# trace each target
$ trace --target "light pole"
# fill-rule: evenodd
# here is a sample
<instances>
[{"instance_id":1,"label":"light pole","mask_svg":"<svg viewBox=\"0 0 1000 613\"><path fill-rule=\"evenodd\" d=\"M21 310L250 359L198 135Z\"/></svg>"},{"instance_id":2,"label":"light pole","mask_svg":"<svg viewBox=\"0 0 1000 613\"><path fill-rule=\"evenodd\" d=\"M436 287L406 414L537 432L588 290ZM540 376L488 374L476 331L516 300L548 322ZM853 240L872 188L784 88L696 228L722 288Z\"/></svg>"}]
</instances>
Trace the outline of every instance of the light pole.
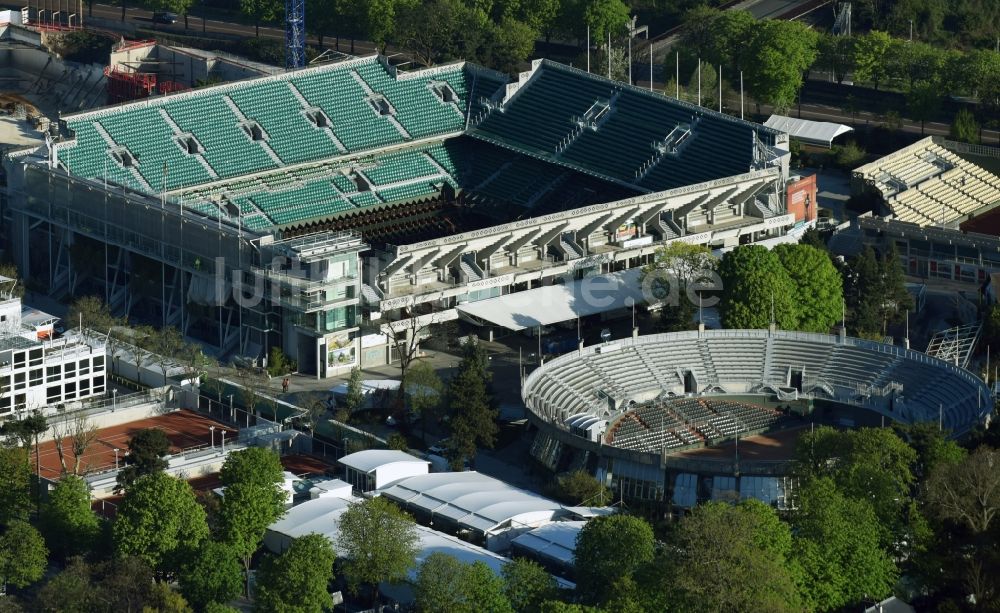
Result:
<instances>
[{"instance_id":1,"label":"light pole","mask_svg":"<svg viewBox=\"0 0 1000 613\"><path fill-rule=\"evenodd\" d=\"M116 408L117 389L112 389L113 405L112 413L113 412L115 412Z\"/></svg>"},{"instance_id":2,"label":"light pole","mask_svg":"<svg viewBox=\"0 0 1000 613\"><path fill-rule=\"evenodd\" d=\"M225 451L225 445L224 447L226 430L224 429L220 429L221 439L221 445L220 445L222 453L226 452Z\"/></svg>"},{"instance_id":3,"label":"light pole","mask_svg":"<svg viewBox=\"0 0 1000 613\"><path fill-rule=\"evenodd\" d=\"M231 421L235 424L235 414L233 402L233 394L229 394L231 395L228 395L229 400L230 410Z\"/></svg>"},{"instance_id":4,"label":"light pole","mask_svg":"<svg viewBox=\"0 0 1000 613\"><path fill-rule=\"evenodd\" d=\"M118 470L119 468L119 448L114 448L115 460L115 469Z\"/></svg>"},{"instance_id":5,"label":"light pole","mask_svg":"<svg viewBox=\"0 0 1000 613\"><path fill-rule=\"evenodd\" d=\"M214 449L214 433L215 427L216 426L213 425L209 426L211 443L210 444L212 449Z\"/></svg>"}]
</instances>

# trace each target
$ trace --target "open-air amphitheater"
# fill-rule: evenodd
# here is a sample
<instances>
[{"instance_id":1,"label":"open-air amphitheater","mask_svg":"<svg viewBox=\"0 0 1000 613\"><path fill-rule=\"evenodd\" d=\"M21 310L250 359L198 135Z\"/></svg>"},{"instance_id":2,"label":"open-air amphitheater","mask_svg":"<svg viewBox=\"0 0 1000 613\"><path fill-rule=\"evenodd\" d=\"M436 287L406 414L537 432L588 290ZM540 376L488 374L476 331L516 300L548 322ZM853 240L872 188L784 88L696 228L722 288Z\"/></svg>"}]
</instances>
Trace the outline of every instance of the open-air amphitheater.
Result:
<instances>
[{"instance_id":1,"label":"open-air amphitheater","mask_svg":"<svg viewBox=\"0 0 1000 613\"><path fill-rule=\"evenodd\" d=\"M538 429L532 455L551 468L588 467L615 480L619 475L666 483L666 473L679 471L717 475L747 473L781 475L788 469L778 463L756 467L736 462L694 464L686 453L709 446L716 446L801 424L813 406L835 407L871 424L882 417L904 423L931 421L956 436L966 432L988 418L993 405L987 384L965 369L914 350L845 336L768 330L707 330L642 336L586 347L548 362L528 376L521 391L532 422ZM793 417L787 409L791 406L801 407ZM854 420L840 420L839 425L850 425Z\"/></svg>"}]
</instances>

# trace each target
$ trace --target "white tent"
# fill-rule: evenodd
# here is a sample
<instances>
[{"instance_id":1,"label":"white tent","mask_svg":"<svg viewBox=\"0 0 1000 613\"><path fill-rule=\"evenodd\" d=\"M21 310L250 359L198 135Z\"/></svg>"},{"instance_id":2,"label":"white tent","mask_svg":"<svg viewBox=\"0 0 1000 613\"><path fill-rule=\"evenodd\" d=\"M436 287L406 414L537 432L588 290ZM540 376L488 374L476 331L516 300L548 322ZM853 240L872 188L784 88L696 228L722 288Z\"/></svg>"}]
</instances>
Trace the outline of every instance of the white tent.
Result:
<instances>
[{"instance_id":1,"label":"white tent","mask_svg":"<svg viewBox=\"0 0 1000 613\"><path fill-rule=\"evenodd\" d=\"M786 133L791 137L806 143L830 148L834 139L848 132L853 131L851 127L841 124L806 120L778 115L771 115L763 125Z\"/></svg>"},{"instance_id":2,"label":"white tent","mask_svg":"<svg viewBox=\"0 0 1000 613\"><path fill-rule=\"evenodd\" d=\"M273 553L281 553L287 550L293 539L309 534L320 534L330 540L339 558L345 552L338 546L340 518L351 503L363 500L359 498L344 499L331 497L309 500L289 509L283 518L269 526L265 533L263 541L264 546ZM482 562L499 575L503 566L509 559L430 528L418 525L416 529L418 538L416 564L408 573L411 581L415 579L418 565L432 553L439 552L452 556L464 563ZM395 586L382 586L383 591L391 592L396 600L405 600L408 590ZM573 584L557 578L561 588L572 589Z\"/></svg>"},{"instance_id":3,"label":"white tent","mask_svg":"<svg viewBox=\"0 0 1000 613\"><path fill-rule=\"evenodd\" d=\"M511 538L530 529L550 522L566 514L562 505L537 494L514 487L502 481L474 471L462 472L432 473L402 480L379 492L417 515L451 524L457 529L464 529L485 540L490 550L504 549Z\"/></svg>"},{"instance_id":4,"label":"white tent","mask_svg":"<svg viewBox=\"0 0 1000 613\"><path fill-rule=\"evenodd\" d=\"M513 548L537 559L541 558L569 569L573 565L576 545L576 539L586 522L582 521L567 521L550 523L520 535L511 541Z\"/></svg>"}]
</instances>

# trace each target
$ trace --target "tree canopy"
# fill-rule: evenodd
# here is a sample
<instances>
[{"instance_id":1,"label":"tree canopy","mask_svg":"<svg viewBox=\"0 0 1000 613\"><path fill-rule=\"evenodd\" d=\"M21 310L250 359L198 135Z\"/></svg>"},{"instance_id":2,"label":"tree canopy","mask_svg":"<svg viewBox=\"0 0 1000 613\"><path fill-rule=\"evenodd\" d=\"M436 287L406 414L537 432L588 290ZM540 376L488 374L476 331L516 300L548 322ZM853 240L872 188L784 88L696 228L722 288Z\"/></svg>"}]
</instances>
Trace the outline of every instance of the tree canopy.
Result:
<instances>
[{"instance_id":1,"label":"tree canopy","mask_svg":"<svg viewBox=\"0 0 1000 613\"><path fill-rule=\"evenodd\" d=\"M721 302L719 306L723 325L727 328L767 328L773 320L783 329L795 329L799 319L794 283L774 252L761 245L743 245L727 253L720 262L718 271L723 285Z\"/></svg>"},{"instance_id":2,"label":"tree canopy","mask_svg":"<svg viewBox=\"0 0 1000 613\"><path fill-rule=\"evenodd\" d=\"M745 611L749 610L792 611L801 610L801 601L796 584L797 570L790 562L792 539L789 526L781 522L772 508L751 498L736 505L720 502L710 502L695 507L691 514L681 521L672 542L679 550L670 564L678 599L692 608L717 611Z\"/></svg>"},{"instance_id":3,"label":"tree canopy","mask_svg":"<svg viewBox=\"0 0 1000 613\"><path fill-rule=\"evenodd\" d=\"M242 483L266 486L272 486L283 482L284 476L284 469L281 464L279 456L272 450L261 447L250 447L229 454L226 459L220 471L220 481L226 486Z\"/></svg>"},{"instance_id":4,"label":"tree canopy","mask_svg":"<svg viewBox=\"0 0 1000 613\"><path fill-rule=\"evenodd\" d=\"M939 518L963 524L974 534L981 534L987 531L1000 510L1000 452L986 446L981 446L958 462L947 462L939 464L932 471L926 485L926 495L930 508Z\"/></svg>"},{"instance_id":5,"label":"tree canopy","mask_svg":"<svg viewBox=\"0 0 1000 613\"><path fill-rule=\"evenodd\" d=\"M122 555L134 555L146 561L154 570L166 575L174 574L209 534L204 509L199 505L189 484L182 480L160 472L139 477L127 490L113 525L113 534L117 552Z\"/></svg>"},{"instance_id":6,"label":"tree canopy","mask_svg":"<svg viewBox=\"0 0 1000 613\"><path fill-rule=\"evenodd\" d=\"M503 580L495 574L491 568L479 561L472 564L464 564L452 556L441 552L435 552L428 556L420 565L415 588L415 599L418 609L424 613L476 613L480 611L489 611L493 613L513 613L513 609L505 594Z\"/></svg>"},{"instance_id":7,"label":"tree canopy","mask_svg":"<svg viewBox=\"0 0 1000 613\"><path fill-rule=\"evenodd\" d=\"M30 488L32 472L27 448L15 447L0 447L0 525L6 524L13 519L26 519L30 506Z\"/></svg>"},{"instance_id":8,"label":"tree canopy","mask_svg":"<svg viewBox=\"0 0 1000 613\"><path fill-rule=\"evenodd\" d=\"M374 586L383 581L394 581L403 579L414 564L417 550L417 534L413 520L384 497L376 497L371 499L352 503L340 518L338 540L338 549L344 552L343 572L350 589L355 593L364 585Z\"/></svg>"},{"instance_id":9,"label":"tree canopy","mask_svg":"<svg viewBox=\"0 0 1000 613\"><path fill-rule=\"evenodd\" d=\"M332 545L326 537L316 534L309 534L294 539L289 549L279 556L266 556L260 565L257 577L255 600L255 610L264 612L281 611L308 613L318 613L332 608L332 600L327 585L332 575L335 555Z\"/></svg>"},{"instance_id":10,"label":"tree canopy","mask_svg":"<svg viewBox=\"0 0 1000 613\"><path fill-rule=\"evenodd\" d=\"M162 430L154 428L146 428L138 431L129 439L128 452L125 458L125 467L118 472L116 490L127 489L138 477L162 472L167 468L167 462L164 458L170 450L170 441Z\"/></svg>"},{"instance_id":11,"label":"tree canopy","mask_svg":"<svg viewBox=\"0 0 1000 613\"><path fill-rule=\"evenodd\" d=\"M50 491L47 500L41 509L40 524L50 550L57 556L64 559L74 555L83 555L90 550L99 534L100 530L98 517L91 508L91 498L88 485L81 477L74 475L65 475Z\"/></svg>"},{"instance_id":12,"label":"tree canopy","mask_svg":"<svg viewBox=\"0 0 1000 613\"><path fill-rule=\"evenodd\" d=\"M604 588L624 577L629 577L637 568L653 559L654 553L654 538L651 526L643 519L627 515L616 514L592 519L586 523L577 538L574 563L578 594L587 602L599 604L611 594Z\"/></svg>"},{"instance_id":13,"label":"tree canopy","mask_svg":"<svg viewBox=\"0 0 1000 613\"><path fill-rule=\"evenodd\" d=\"M474 458L478 447L493 448L498 428L495 421L497 414L489 388L492 377L489 367L489 360L485 349L477 343L471 342L464 345L462 361L449 383L447 396L452 428L448 451L453 465L461 465L462 460Z\"/></svg>"},{"instance_id":14,"label":"tree canopy","mask_svg":"<svg viewBox=\"0 0 1000 613\"><path fill-rule=\"evenodd\" d=\"M795 535L793 556L804 572L799 585L806 605L811 610L837 610L867 598L880 599L890 594L898 573L894 562L880 545L878 519L869 503L861 499L848 499L841 494L833 480L827 476L804 482L798 493L798 509L791 517Z\"/></svg>"},{"instance_id":15,"label":"tree canopy","mask_svg":"<svg viewBox=\"0 0 1000 613\"><path fill-rule=\"evenodd\" d=\"M522 613L536 613L542 608L542 603L556 597L558 589L556 581L542 566L531 560L524 558L514 558L503 566L502 573L504 585L504 592L513 610Z\"/></svg>"},{"instance_id":16,"label":"tree canopy","mask_svg":"<svg viewBox=\"0 0 1000 613\"><path fill-rule=\"evenodd\" d=\"M228 544L205 539L196 553L182 568L178 578L182 592L190 604L200 609L211 603L226 603L240 594L243 583L241 566L237 552Z\"/></svg>"},{"instance_id":17,"label":"tree canopy","mask_svg":"<svg viewBox=\"0 0 1000 613\"><path fill-rule=\"evenodd\" d=\"M0 538L0 585L9 584L19 588L23 588L41 579L48 564L48 551L43 538L35 528L26 522L19 520L9 522Z\"/></svg>"},{"instance_id":18,"label":"tree canopy","mask_svg":"<svg viewBox=\"0 0 1000 613\"><path fill-rule=\"evenodd\" d=\"M815 31L800 21L766 20L758 23L749 45L749 54L752 60L746 68L747 87L758 101L768 103L780 109L788 109L794 104L802 85L804 73L813 63L817 55L818 36Z\"/></svg>"},{"instance_id":19,"label":"tree canopy","mask_svg":"<svg viewBox=\"0 0 1000 613\"><path fill-rule=\"evenodd\" d=\"M843 280L826 251L806 244L783 244L775 247L773 251L795 286L795 300L798 305L795 329L805 331L826 333L841 318L843 311Z\"/></svg>"}]
</instances>

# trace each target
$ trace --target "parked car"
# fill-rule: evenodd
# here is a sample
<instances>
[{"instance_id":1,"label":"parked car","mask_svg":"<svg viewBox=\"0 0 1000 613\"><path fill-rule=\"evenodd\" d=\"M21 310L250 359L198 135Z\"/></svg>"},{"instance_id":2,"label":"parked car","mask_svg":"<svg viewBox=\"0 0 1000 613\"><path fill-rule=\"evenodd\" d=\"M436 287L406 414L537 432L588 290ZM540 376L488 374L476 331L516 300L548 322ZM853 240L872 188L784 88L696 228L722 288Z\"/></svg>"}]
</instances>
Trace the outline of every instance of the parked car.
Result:
<instances>
[{"instance_id":1,"label":"parked car","mask_svg":"<svg viewBox=\"0 0 1000 613\"><path fill-rule=\"evenodd\" d=\"M152 14L152 21L155 23L165 24L169 25L177 23L178 19L178 15L176 13L164 11L157 11Z\"/></svg>"}]
</instances>

